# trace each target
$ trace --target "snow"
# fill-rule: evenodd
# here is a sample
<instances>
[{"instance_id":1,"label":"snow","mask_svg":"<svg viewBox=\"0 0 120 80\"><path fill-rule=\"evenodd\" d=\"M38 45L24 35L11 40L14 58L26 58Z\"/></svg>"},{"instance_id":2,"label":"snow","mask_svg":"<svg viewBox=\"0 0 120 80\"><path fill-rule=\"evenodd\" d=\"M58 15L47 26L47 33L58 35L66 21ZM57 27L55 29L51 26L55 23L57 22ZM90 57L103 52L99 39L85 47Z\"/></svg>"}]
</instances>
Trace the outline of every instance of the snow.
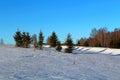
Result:
<instances>
[{"instance_id":1,"label":"snow","mask_svg":"<svg viewBox=\"0 0 120 80\"><path fill-rule=\"evenodd\" d=\"M43 50L36 50L33 48L27 48L29 49L21 48L16 48L15 46L11 45L1 45L0 48L0 80L120 80L120 58L119 53L120 55L120 50L118 49L103 48L89 47L79 47L77 46L73 52L73 54L69 54L61 52L57 52L55 49L46 47L45 46Z\"/></svg>"},{"instance_id":2,"label":"snow","mask_svg":"<svg viewBox=\"0 0 120 80\"><path fill-rule=\"evenodd\" d=\"M120 55L120 49L114 49L108 48L94 47L82 47L76 46L75 49L74 53L78 53L76 54L81 53L96 53L107 54L116 55Z\"/></svg>"}]
</instances>

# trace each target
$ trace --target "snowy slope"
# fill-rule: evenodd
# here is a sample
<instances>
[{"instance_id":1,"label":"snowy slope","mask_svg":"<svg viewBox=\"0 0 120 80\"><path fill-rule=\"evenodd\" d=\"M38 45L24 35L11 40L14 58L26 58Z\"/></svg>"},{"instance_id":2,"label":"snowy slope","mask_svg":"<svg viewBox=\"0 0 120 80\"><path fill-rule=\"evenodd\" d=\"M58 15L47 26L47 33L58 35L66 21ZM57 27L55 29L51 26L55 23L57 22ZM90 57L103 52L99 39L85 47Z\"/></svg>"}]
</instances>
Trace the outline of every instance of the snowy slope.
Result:
<instances>
[{"instance_id":1,"label":"snowy slope","mask_svg":"<svg viewBox=\"0 0 120 80\"><path fill-rule=\"evenodd\" d=\"M10 46L6 45L8 46L0 46L0 80L120 80L120 56L118 55L112 56L114 55L106 55L104 54L108 52L106 50L110 51L107 49L103 51L101 51L101 48L98 48L97 50L93 48L89 48L81 47L75 49L77 50L74 50L74 54L68 54L60 52L59 53L54 50L55 49L46 48L45 47L43 51L37 50L36 50L33 48L26 49L22 48L15 48L14 46ZM114 49L112 52L112 48L110 52L119 54L119 50L116 50L116 53ZM76 53L78 54L75 54Z\"/></svg>"},{"instance_id":2,"label":"snowy slope","mask_svg":"<svg viewBox=\"0 0 120 80\"><path fill-rule=\"evenodd\" d=\"M74 53L78 53L76 54L81 53L96 53L99 54L97 53L105 54L118 55L120 55L120 49L114 49L108 48L94 47L84 47L76 46L74 52Z\"/></svg>"}]
</instances>

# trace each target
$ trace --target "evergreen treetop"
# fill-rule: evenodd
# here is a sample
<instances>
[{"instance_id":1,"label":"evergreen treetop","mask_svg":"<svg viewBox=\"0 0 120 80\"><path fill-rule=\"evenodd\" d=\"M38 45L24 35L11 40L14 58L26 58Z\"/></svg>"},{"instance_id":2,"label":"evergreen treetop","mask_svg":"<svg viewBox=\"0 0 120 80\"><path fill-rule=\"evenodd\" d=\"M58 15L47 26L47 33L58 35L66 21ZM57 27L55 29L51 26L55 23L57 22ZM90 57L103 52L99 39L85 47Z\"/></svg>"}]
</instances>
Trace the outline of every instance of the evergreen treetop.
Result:
<instances>
[{"instance_id":1,"label":"evergreen treetop","mask_svg":"<svg viewBox=\"0 0 120 80\"><path fill-rule=\"evenodd\" d=\"M72 53L73 47L73 43L70 33L69 35L68 33L67 38L65 43L67 47L65 50L66 53Z\"/></svg>"},{"instance_id":2,"label":"evergreen treetop","mask_svg":"<svg viewBox=\"0 0 120 80\"><path fill-rule=\"evenodd\" d=\"M52 32L52 34L49 39L51 40L49 40L50 42L50 47L56 47L56 44L58 40L57 36L55 32Z\"/></svg>"},{"instance_id":3,"label":"evergreen treetop","mask_svg":"<svg viewBox=\"0 0 120 80\"><path fill-rule=\"evenodd\" d=\"M42 49L43 41L44 41L44 37L42 31L40 31L39 36L39 40L38 44L40 47L40 49Z\"/></svg>"},{"instance_id":4,"label":"evergreen treetop","mask_svg":"<svg viewBox=\"0 0 120 80\"><path fill-rule=\"evenodd\" d=\"M20 31L17 31L14 36L14 39L16 43L17 48L18 47L22 47L22 43L23 43L22 39L22 35Z\"/></svg>"},{"instance_id":5,"label":"evergreen treetop","mask_svg":"<svg viewBox=\"0 0 120 80\"><path fill-rule=\"evenodd\" d=\"M70 33L67 35L67 38L65 44L69 47L73 47L73 43Z\"/></svg>"}]
</instances>

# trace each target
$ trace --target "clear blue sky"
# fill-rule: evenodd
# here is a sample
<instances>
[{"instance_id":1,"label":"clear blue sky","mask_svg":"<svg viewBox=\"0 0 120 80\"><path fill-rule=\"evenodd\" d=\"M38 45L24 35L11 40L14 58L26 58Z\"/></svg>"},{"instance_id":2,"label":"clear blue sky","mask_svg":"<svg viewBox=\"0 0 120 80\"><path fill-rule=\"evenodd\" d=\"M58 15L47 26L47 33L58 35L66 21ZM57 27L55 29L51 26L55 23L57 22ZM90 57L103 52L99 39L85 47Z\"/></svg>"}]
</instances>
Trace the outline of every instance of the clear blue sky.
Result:
<instances>
[{"instance_id":1,"label":"clear blue sky","mask_svg":"<svg viewBox=\"0 0 120 80\"><path fill-rule=\"evenodd\" d=\"M75 41L81 37L88 37L91 31L95 26L95 28L106 27L109 29L107 30L112 30L116 27L120 27L120 0L0 0L0 38L3 38L5 43L14 43L14 41L13 36L17 29L18 28L22 31L26 31L30 32L31 35L35 33L36 34L38 34L41 29L44 33L45 39L50 35L52 31L55 31L59 37L59 38L62 42L65 39L67 34L70 33L72 34L72 38L74 38L74 42Z\"/></svg>"}]
</instances>

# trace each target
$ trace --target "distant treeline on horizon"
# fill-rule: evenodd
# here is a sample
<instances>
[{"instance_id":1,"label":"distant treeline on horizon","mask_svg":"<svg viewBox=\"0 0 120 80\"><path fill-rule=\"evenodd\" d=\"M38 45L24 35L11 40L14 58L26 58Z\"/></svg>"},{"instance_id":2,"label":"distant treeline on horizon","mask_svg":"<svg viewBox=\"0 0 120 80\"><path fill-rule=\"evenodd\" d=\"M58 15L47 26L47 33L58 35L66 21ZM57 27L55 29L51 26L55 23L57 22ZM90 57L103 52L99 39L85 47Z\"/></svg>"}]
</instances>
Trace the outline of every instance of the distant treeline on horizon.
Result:
<instances>
[{"instance_id":1,"label":"distant treeline on horizon","mask_svg":"<svg viewBox=\"0 0 120 80\"><path fill-rule=\"evenodd\" d=\"M82 46L95 47L103 47L116 48L120 48L120 28L115 28L114 31L108 31L106 27L102 27L104 28L96 29L97 28L92 29L89 37L87 38L83 37L76 41L78 42L72 44L74 44L74 45L78 46ZM25 34L29 36L31 40L33 37L37 38L37 37L36 34L35 34L31 36L30 37L29 32L22 32ZM50 35L45 42L43 40L44 43L43 44L47 45L51 44L49 42ZM0 44L4 44L4 42L2 38L0 41ZM59 39L59 38L56 33L57 32L53 32L56 34L57 39ZM61 44L61 45L65 45L65 42L64 42L62 43ZM34 42L30 42L28 43L32 43ZM71 33L70 35L72 35ZM39 39L35 39L37 40Z\"/></svg>"},{"instance_id":2,"label":"distant treeline on horizon","mask_svg":"<svg viewBox=\"0 0 120 80\"><path fill-rule=\"evenodd\" d=\"M106 27L102 27L104 28L96 29L97 28L92 29L91 33L90 34L89 38L80 38L82 39L78 40L77 45L82 46L98 47L103 47L116 48L120 48L120 29L119 28L115 28L114 31L108 31Z\"/></svg>"}]
</instances>

